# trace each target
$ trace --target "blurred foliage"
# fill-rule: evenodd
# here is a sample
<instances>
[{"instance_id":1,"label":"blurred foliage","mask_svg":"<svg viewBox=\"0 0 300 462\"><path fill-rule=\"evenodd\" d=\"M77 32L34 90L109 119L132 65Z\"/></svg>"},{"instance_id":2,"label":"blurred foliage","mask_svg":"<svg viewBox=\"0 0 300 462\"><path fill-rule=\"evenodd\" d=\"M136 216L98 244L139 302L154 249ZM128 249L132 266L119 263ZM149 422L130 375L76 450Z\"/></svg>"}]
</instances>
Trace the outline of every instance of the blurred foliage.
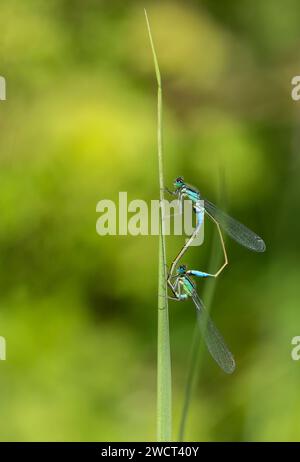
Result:
<instances>
[{"instance_id":1,"label":"blurred foliage","mask_svg":"<svg viewBox=\"0 0 300 462\"><path fill-rule=\"evenodd\" d=\"M0 103L1 261L0 334L7 338L7 362L0 362L1 440L142 440L155 438L156 382L157 237L99 237L95 231L97 202L105 198L118 200L118 191L128 191L129 199L139 198L148 200L158 197L156 153L156 85L142 7L148 8L162 72L164 95L165 164L168 185L179 174L198 186L205 196L216 200L220 174L225 177L230 212L266 238L267 254L254 255L228 241L230 265L219 281L212 314L235 354L238 368L233 377L225 377L206 353L186 433L189 440L299 440L300 431L298 390L300 365L291 360L291 337L300 335L298 242L300 223L298 215L300 142L297 106L290 98L290 77L299 74L300 9L297 0L265 0L221 2L217 0L157 2L81 0L27 0L2 0L0 6L0 73L8 79L8 102ZM170 304L174 399L174 435L177 429L182 405L187 362L195 316L191 304ZM207 226L207 244L187 256L188 264L205 270L209 256L211 227ZM168 258L176 253L182 239L168 238Z\"/></svg>"}]
</instances>

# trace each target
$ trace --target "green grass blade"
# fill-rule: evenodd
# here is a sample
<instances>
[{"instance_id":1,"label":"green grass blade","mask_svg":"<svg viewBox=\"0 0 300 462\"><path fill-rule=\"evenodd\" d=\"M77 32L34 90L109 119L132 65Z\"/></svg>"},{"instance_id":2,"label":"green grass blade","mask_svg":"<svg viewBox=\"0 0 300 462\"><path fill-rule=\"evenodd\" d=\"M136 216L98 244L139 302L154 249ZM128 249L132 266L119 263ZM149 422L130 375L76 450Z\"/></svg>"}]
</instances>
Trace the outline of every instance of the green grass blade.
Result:
<instances>
[{"instance_id":1,"label":"green grass blade","mask_svg":"<svg viewBox=\"0 0 300 462\"><path fill-rule=\"evenodd\" d=\"M172 398L171 375L170 341L169 336L169 327L168 306L166 276L166 251L164 229L164 218L165 214L164 207L164 187L163 164L162 122L162 92L161 77L156 53L152 37L151 30L146 10L145 14L150 43L152 51L158 88L157 101L157 121L158 163L159 176L160 198L162 206L160 210L160 225L159 248L159 271L158 294L158 323L157 368L157 441L170 441L172 437Z\"/></svg>"}]
</instances>

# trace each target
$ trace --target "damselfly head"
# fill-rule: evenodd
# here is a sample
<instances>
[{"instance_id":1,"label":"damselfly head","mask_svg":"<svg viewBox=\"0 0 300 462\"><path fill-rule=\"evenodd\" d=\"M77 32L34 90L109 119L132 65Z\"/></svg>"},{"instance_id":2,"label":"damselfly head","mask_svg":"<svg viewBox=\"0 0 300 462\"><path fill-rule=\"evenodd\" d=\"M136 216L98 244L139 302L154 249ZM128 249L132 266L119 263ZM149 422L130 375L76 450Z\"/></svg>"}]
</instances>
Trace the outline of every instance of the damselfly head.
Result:
<instances>
[{"instance_id":1,"label":"damselfly head","mask_svg":"<svg viewBox=\"0 0 300 462\"><path fill-rule=\"evenodd\" d=\"M187 269L186 265L180 265L177 270L177 274L182 275L186 273L186 269Z\"/></svg>"},{"instance_id":2,"label":"damselfly head","mask_svg":"<svg viewBox=\"0 0 300 462\"><path fill-rule=\"evenodd\" d=\"M179 177L175 179L173 184L174 184L175 187L180 187L184 185L184 179L183 177Z\"/></svg>"}]
</instances>

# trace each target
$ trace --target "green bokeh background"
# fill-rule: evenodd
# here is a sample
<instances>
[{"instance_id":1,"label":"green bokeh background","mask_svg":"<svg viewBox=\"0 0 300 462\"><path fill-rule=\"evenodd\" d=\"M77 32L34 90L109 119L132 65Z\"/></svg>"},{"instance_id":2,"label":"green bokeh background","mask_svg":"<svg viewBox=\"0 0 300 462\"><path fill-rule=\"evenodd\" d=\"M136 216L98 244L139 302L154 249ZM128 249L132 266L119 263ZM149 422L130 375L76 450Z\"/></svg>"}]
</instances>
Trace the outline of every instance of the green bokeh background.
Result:
<instances>
[{"instance_id":1,"label":"green bokeh background","mask_svg":"<svg viewBox=\"0 0 300 462\"><path fill-rule=\"evenodd\" d=\"M155 440L156 396L157 237L132 236L102 237L96 234L96 203L103 198L117 200L119 191L128 191L129 199L158 199L156 140L156 86L143 9L148 10L163 76L165 171L167 185L179 174L198 186L205 195L215 202L220 194L220 175L226 185L226 204L231 213L263 236L267 244L267 254L255 255L228 240L230 265L218 282L212 309L213 317L234 352L238 367L233 377L225 376L205 352L187 423L187 440L300 440L300 363L291 360L291 338L300 334L299 283L299 164L300 144L298 115L300 106L290 98L292 76L299 74L300 10L297 0L239 0L165 1L158 2L82 0L0 0L0 73L7 78L7 102L0 102L0 213L0 334L7 340L7 360L0 362L0 440L118 441ZM173 383L174 439L178 430L195 318L191 304L169 304ZM187 264L205 270L209 261L211 228L207 227L207 244L188 255ZM183 240L168 237L169 261ZM200 282L200 294L206 282Z\"/></svg>"}]
</instances>

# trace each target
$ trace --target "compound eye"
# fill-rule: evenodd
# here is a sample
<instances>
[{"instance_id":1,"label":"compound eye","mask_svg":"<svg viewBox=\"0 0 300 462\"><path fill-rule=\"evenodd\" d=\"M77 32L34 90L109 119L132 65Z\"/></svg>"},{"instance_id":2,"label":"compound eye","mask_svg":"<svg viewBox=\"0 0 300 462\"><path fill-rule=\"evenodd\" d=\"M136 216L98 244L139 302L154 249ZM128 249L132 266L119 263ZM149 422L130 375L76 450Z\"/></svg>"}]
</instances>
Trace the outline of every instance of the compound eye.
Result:
<instances>
[{"instance_id":1,"label":"compound eye","mask_svg":"<svg viewBox=\"0 0 300 462\"><path fill-rule=\"evenodd\" d=\"M183 177L178 177L176 180L176 182L180 183L183 182Z\"/></svg>"}]
</instances>

